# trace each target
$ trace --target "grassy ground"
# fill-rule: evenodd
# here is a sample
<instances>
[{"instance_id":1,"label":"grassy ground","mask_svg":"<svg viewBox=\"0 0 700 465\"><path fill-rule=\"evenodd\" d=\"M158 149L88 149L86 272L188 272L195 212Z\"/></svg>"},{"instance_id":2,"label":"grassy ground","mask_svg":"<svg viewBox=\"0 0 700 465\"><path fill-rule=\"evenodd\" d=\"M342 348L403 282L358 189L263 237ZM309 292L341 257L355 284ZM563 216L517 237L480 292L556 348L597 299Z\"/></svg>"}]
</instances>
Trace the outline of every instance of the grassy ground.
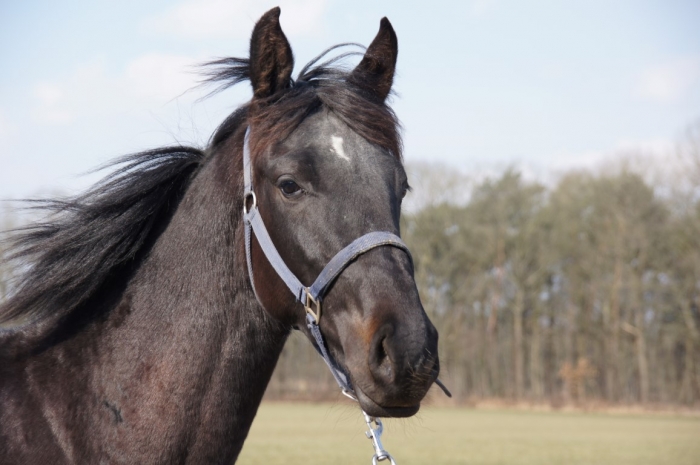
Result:
<instances>
[{"instance_id":1,"label":"grassy ground","mask_svg":"<svg viewBox=\"0 0 700 465\"><path fill-rule=\"evenodd\" d=\"M499 411L444 407L422 409L418 416L408 420L386 420L383 441L386 448L400 465L423 464L472 464L476 465L515 464L548 464L567 465L584 464L637 465L654 464L693 465L700 464L700 418L658 415L582 413L547 413L503 410ZM242 465L279 463L288 465L325 463L346 464L371 464L372 448L370 442L364 435L364 426L359 411L348 403L340 402L336 404L313 404L263 403L257 416L238 462Z\"/></svg>"}]
</instances>

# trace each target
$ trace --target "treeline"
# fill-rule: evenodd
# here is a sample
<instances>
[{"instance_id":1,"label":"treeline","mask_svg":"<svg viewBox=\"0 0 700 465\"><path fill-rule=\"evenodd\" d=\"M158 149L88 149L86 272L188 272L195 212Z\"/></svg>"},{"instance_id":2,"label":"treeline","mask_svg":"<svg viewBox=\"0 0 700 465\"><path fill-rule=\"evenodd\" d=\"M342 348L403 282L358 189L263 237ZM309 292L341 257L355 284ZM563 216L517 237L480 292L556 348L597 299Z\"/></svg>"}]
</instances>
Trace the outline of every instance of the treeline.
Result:
<instances>
[{"instance_id":1,"label":"treeline","mask_svg":"<svg viewBox=\"0 0 700 465\"><path fill-rule=\"evenodd\" d=\"M467 206L437 205L406 217L405 235L416 260L416 274L424 304L442 337L441 356L456 395L558 401L580 401L694 403L700 398L700 314L700 204L688 209L660 196L640 175L629 172L595 176L586 173L568 174L551 190L525 180L512 170L476 186Z\"/></svg>"}]
</instances>

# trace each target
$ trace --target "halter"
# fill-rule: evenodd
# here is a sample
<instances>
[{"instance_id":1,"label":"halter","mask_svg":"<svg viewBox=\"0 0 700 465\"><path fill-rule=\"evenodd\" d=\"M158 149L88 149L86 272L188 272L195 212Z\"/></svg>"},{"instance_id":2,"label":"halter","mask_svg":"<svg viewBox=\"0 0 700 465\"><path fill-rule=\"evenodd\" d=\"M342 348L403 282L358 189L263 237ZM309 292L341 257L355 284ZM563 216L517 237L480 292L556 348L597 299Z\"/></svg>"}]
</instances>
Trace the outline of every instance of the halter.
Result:
<instances>
[{"instance_id":1,"label":"halter","mask_svg":"<svg viewBox=\"0 0 700 465\"><path fill-rule=\"evenodd\" d=\"M243 153L244 189L243 202L243 211L246 257L249 276L253 290L259 303L262 304L255 289L251 253L251 234L254 233L259 244L268 261L298 301L304 305L307 326L314 338L313 345L328 366L333 376L346 396L357 401L356 396L349 377L330 354L319 327L321 315L322 301L330 285L351 262L361 255L379 246L391 246L404 250L411 257L408 246L394 233L378 231L368 233L356 239L337 253L326 265L311 286L304 286L298 278L293 274L279 254L268 233L258 209L257 202L252 183L252 167L249 143L250 126L245 133ZM394 465L394 459L384 450L380 440L383 427L380 419L370 416L363 411L366 423L369 429L366 434L373 442L375 452L373 463L387 459ZM250 200L251 206L247 207Z\"/></svg>"}]
</instances>

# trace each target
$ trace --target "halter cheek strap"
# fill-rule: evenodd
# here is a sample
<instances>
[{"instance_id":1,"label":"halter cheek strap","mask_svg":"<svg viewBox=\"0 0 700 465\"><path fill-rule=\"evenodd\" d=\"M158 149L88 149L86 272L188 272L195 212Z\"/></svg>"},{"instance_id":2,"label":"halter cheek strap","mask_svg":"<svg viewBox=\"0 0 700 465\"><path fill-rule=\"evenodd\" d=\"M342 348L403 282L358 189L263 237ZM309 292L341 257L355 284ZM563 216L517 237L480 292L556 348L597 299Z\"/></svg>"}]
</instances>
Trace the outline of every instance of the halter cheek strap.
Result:
<instances>
[{"instance_id":1,"label":"halter cheek strap","mask_svg":"<svg viewBox=\"0 0 700 465\"><path fill-rule=\"evenodd\" d=\"M344 393L354 397L354 392L348 375L341 369L328 350L319 327L322 300L330 285L351 262L361 255L379 246L392 246L404 250L411 257L408 247L397 235L387 232L371 232L356 239L337 253L326 265L311 286L304 286L298 278L293 274L279 254L269 235L259 212L252 182L252 168L249 144L249 136L250 128L247 128L245 136L243 155L244 173L244 201L243 210L246 256L249 277L258 302L262 305L255 289L251 252L251 239L253 233L268 261L298 301L303 304L306 312L307 326L313 336L315 348L323 358Z\"/></svg>"}]
</instances>

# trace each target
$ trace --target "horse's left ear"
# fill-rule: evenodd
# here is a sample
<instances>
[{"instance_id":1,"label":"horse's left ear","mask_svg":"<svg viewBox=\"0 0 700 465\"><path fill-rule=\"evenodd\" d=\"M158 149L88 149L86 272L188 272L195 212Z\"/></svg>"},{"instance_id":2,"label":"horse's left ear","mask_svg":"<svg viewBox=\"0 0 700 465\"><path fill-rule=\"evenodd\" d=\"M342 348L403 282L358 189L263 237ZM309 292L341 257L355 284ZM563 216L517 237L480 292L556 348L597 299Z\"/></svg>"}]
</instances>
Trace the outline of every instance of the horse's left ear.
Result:
<instances>
[{"instance_id":1,"label":"horse's left ear","mask_svg":"<svg viewBox=\"0 0 700 465\"><path fill-rule=\"evenodd\" d=\"M291 87L291 76L294 64L293 54L289 43L281 28L279 21L280 8L276 7L270 10L259 19L254 28L251 39L250 48L250 78L255 98L266 98L279 91Z\"/></svg>"},{"instance_id":2,"label":"horse's left ear","mask_svg":"<svg viewBox=\"0 0 700 465\"><path fill-rule=\"evenodd\" d=\"M398 44L397 37L391 24L385 16L381 21L379 32L368 48L362 60L351 74L349 80L353 83L383 102L391 91L398 52Z\"/></svg>"}]
</instances>

